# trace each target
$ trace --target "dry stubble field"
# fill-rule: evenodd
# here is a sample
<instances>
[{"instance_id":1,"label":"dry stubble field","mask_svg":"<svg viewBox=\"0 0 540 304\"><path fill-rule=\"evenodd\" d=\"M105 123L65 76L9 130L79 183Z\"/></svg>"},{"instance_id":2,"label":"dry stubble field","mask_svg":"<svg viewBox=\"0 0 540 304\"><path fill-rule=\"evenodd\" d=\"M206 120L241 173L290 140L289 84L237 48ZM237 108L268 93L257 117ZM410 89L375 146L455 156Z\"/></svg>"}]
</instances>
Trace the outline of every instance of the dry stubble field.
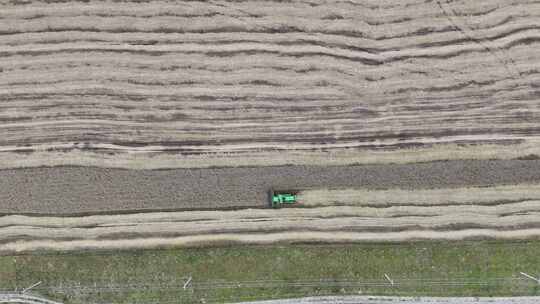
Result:
<instances>
[{"instance_id":1,"label":"dry stubble field","mask_svg":"<svg viewBox=\"0 0 540 304\"><path fill-rule=\"evenodd\" d=\"M540 236L538 191L539 171L533 160L526 174L533 178L523 181L511 174L509 180L474 186L452 185L424 186L445 176L417 176L417 189L384 188L359 189L354 178L341 185L345 193L322 186L301 192L302 208L266 210L158 212L142 202L122 201L123 208L96 210L90 207L109 186L126 198L139 187L128 180L97 178L82 167L65 167L75 178L67 173L51 179L60 180L58 188L35 191L37 178L50 166L71 165L121 168L126 170L281 165L332 165L410 163L429 161L475 159L534 159L540 156L540 51L540 1L516 0L464 1L439 0L267 1L104 1L16 0L0 2L0 167L3 180L25 180L15 184L16 191L1 189L3 215L0 219L0 251L16 251L43 248L59 249L183 245L228 242L267 243L277 241L401 241L414 239L533 238ZM181 209L186 205L176 187L165 188L166 208ZM109 215L54 217L80 205L80 212L108 211ZM264 200L243 200L242 207L264 206ZM40 206L21 212L13 202ZM152 182L144 171L130 171L143 181ZM274 175L267 183L277 185L284 176ZM141 209L147 212L124 215L114 213ZM84 193L75 200L64 199L74 193ZM197 193L217 191L203 186ZM220 204L207 198L201 205ZM234 180L225 186L236 192ZM380 174L393 176L393 168ZM40 213L22 216L15 213Z\"/></svg>"},{"instance_id":2,"label":"dry stubble field","mask_svg":"<svg viewBox=\"0 0 540 304\"><path fill-rule=\"evenodd\" d=\"M104 1L16 0L0 2L0 167L11 167L67 164L135 168L153 168L296 164L342 164L374 162L402 162L463 158L510 158L540 153L538 115L540 56L538 51L540 2L529 0L499 0L483 1L415 0L217 1Z\"/></svg>"},{"instance_id":3,"label":"dry stubble field","mask_svg":"<svg viewBox=\"0 0 540 304\"><path fill-rule=\"evenodd\" d=\"M219 244L230 243L267 244L277 242L352 242L356 241L379 242L399 242L415 240L458 240L495 238L513 240L540 237L540 185L522 185L517 186L505 186L406 191L402 190L308 190L300 193L298 198L303 208L224 210L208 211L152 212L72 217L6 215L0 219L0 251L8 252L44 249L66 250L89 248L99 249L176 246L197 246L215 243Z\"/></svg>"}]
</instances>

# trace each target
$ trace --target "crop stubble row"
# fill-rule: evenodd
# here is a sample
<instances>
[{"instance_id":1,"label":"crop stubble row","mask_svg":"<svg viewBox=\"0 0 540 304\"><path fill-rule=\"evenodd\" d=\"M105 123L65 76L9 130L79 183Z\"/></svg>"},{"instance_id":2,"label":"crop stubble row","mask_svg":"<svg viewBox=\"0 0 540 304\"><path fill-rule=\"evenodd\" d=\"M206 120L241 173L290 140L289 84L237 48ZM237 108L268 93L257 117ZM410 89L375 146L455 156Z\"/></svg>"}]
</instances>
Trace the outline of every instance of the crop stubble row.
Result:
<instances>
[{"instance_id":1,"label":"crop stubble row","mask_svg":"<svg viewBox=\"0 0 540 304\"><path fill-rule=\"evenodd\" d=\"M403 148L413 149L409 159L428 157L414 151L435 151L438 159L471 156L465 152L457 156L437 146L455 144L488 144L493 153L478 154L482 158L538 152L538 115L540 55L536 50L539 40L540 2L527 0L497 1L290 1L223 1L213 2L181 1L93 2L67 3L59 1L3 2L0 8L0 167L55 165L61 164L114 166L127 167L180 167L242 164L333 163L332 154L345 163L367 161L363 154ZM519 145L523 149L517 152L508 144Z\"/></svg>"}]
</instances>

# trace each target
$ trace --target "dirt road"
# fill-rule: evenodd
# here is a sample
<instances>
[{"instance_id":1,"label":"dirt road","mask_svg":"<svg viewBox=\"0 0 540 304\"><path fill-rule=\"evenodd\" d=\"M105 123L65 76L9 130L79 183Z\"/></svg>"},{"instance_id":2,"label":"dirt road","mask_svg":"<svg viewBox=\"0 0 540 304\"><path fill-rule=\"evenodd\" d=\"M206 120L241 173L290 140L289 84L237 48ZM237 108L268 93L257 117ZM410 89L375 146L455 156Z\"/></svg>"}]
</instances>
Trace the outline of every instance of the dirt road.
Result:
<instances>
[{"instance_id":1,"label":"dirt road","mask_svg":"<svg viewBox=\"0 0 540 304\"><path fill-rule=\"evenodd\" d=\"M300 166L205 169L133 170L74 167L34 168L11 170L0 170L0 213L7 214L27 213L36 214L72 214L96 212L122 212L142 210L170 210L246 207L266 207L268 188L344 188L375 189L398 188L411 190L473 186L486 186L540 182L540 160L500 160L496 161L454 161L411 164L398 164L334 167Z\"/></svg>"},{"instance_id":2,"label":"dirt road","mask_svg":"<svg viewBox=\"0 0 540 304\"><path fill-rule=\"evenodd\" d=\"M433 297L408 297L388 297L366 296L330 296L328 297L315 297L295 299L289 299L262 301L248 302L240 303L243 304L326 304L390 304L394 303L405 304L534 304L540 302L540 297L508 297L504 298L500 297L487 298L471 297L441 298Z\"/></svg>"},{"instance_id":3,"label":"dirt road","mask_svg":"<svg viewBox=\"0 0 540 304\"><path fill-rule=\"evenodd\" d=\"M0 303L11 304L19 303L22 304L62 304L62 303L46 299L46 298L30 295L18 293L11 293L13 294L7 293L9 294L0 294Z\"/></svg>"}]
</instances>

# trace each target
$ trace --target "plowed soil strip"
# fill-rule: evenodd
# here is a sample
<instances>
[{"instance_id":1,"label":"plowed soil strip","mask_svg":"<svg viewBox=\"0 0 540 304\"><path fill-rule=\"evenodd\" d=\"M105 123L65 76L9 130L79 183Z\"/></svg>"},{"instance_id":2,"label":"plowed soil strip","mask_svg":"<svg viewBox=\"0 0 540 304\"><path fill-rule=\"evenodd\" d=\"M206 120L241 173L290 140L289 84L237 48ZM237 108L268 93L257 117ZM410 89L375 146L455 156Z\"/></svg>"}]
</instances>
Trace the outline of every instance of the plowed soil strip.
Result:
<instances>
[{"instance_id":1,"label":"plowed soil strip","mask_svg":"<svg viewBox=\"0 0 540 304\"><path fill-rule=\"evenodd\" d=\"M32 168L12 170L0 170L0 214L49 214L58 215L147 211L235 208L267 208L267 192L270 188L283 189L330 189L334 188L379 189L398 188L408 190L506 185L540 182L540 160L500 160L496 161L454 161L411 164L397 164L336 167L296 166L233 168L154 170L132 170L77 167Z\"/></svg>"}]
</instances>

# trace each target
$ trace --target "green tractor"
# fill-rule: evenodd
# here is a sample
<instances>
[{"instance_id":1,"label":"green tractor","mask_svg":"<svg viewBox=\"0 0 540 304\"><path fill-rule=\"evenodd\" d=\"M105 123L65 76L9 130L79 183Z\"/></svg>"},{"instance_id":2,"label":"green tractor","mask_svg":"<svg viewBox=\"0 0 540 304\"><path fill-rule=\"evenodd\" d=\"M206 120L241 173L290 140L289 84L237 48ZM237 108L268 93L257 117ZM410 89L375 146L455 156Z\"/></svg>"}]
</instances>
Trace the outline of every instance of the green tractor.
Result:
<instances>
[{"instance_id":1,"label":"green tractor","mask_svg":"<svg viewBox=\"0 0 540 304\"><path fill-rule=\"evenodd\" d=\"M297 202L296 192L294 191L278 191L270 190L269 193L270 202L270 206L273 208L279 208L283 206L284 205L289 205L296 204Z\"/></svg>"}]
</instances>

